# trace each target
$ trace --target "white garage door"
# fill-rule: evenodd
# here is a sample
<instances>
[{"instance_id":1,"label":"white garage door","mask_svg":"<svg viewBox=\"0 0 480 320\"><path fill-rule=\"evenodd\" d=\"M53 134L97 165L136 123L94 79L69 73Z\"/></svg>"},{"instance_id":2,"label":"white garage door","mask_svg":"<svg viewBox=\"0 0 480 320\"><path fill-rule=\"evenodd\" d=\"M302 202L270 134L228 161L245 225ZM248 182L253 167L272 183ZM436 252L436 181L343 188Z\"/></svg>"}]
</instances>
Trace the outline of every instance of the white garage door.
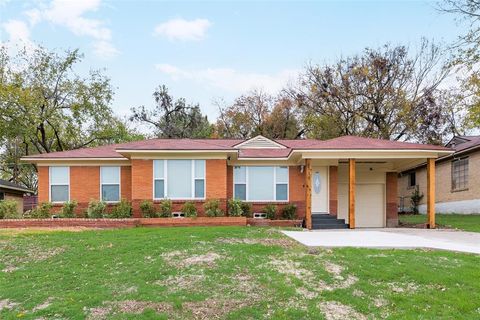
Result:
<instances>
[{"instance_id":1,"label":"white garage door","mask_svg":"<svg viewBox=\"0 0 480 320\"><path fill-rule=\"evenodd\" d=\"M355 199L356 203L355 208L356 227L385 227L384 220L385 215L384 210L385 206L384 195L384 184L357 184L356 186ZM344 219L348 222L348 184L339 184L338 189L339 218Z\"/></svg>"}]
</instances>

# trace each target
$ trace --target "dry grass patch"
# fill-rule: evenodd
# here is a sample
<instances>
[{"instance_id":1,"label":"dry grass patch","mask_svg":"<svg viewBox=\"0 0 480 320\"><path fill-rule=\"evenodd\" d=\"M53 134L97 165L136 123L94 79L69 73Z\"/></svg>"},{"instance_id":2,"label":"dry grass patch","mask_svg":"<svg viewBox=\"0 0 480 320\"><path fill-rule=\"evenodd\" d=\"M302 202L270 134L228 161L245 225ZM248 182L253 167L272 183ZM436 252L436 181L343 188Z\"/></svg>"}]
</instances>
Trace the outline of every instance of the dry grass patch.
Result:
<instances>
[{"instance_id":1,"label":"dry grass patch","mask_svg":"<svg viewBox=\"0 0 480 320\"><path fill-rule=\"evenodd\" d=\"M87 314L87 319L96 320L108 319L111 316L119 314L142 314L145 310L149 309L153 310L158 313L170 313L173 309L172 305L168 303L162 302L139 301L135 300L125 300L123 301L114 301L106 302L102 305L104 306L92 308L85 310Z\"/></svg>"},{"instance_id":2,"label":"dry grass patch","mask_svg":"<svg viewBox=\"0 0 480 320\"><path fill-rule=\"evenodd\" d=\"M19 304L9 299L2 299L4 300L0 300L0 311L4 310L4 309L8 310L12 310L13 309L17 306L19 305Z\"/></svg>"},{"instance_id":3,"label":"dry grass patch","mask_svg":"<svg viewBox=\"0 0 480 320\"><path fill-rule=\"evenodd\" d=\"M259 245L257 244L268 246L279 246L285 248L289 248L294 246L297 244L289 238L265 238L261 239L253 238L218 238L216 241L223 244L240 244Z\"/></svg>"},{"instance_id":4,"label":"dry grass patch","mask_svg":"<svg viewBox=\"0 0 480 320\"><path fill-rule=\"evenodd\" d=\"M198 289L198 285L205 279L205 275L185 275L170 276L163 280L158 280L153 283L167 288L169 292L173 292L179 290L185 290L194 291Z\"/></svg>"},{"instance_id":5,"label":"dry grass patch","mask_svg":"<svg viewBox=\"0 0 480 320\"><path fill-rule=\"evenodd\" d=\"M226 315L233 311L246 307L254 303L254 299L246 300L221 300L211 299L206 301L194 302L187 302L182 304L183 309L188 312L192 314L193 318L199 320L218 319L222 319Z\"/></svg>"},{"instance_id":6,"label":"dry grass patch","mask_svg":"<svg viewBox=\"0 0 480 320\"><path fill-rule=\"evenodd\" d=\"M17 228L8 228L0 229L0 236L13 236L25 234L40 234L44 233L63 232L81 232L91 230L100 230L102 229L87 227L78 226L76 227L39 227Z\"/></svg>"},{"instance_id":7,"label":"dry grass patch","mask_svg":"<svg viewBox=\"0 0 480 320\"><path fill-rule=\"evenodd\" d=\"M53 298L51 297L49 297L42 303L36 306L32 309L32 312L37 312L35 311L43 310L49 307L51 304L53 300Z\"/></svg>"},{"instance_id":8,"label":"dry grass patch","mask_svg":"<svg viewBox=\"0 0 480 320\"><path fill-rule=\"evenodd\" d=\"M184 268L197 265L205 266L211 268L216 265L216 261L223 257L217 253L213 252L209 252L202 254L192 254L188 251L170 251L172 252L167 252L161 255L165 262L173 266L177 267Z\"/></svg>"},{"instance_id":9,"label":"dry grass patch","mask_svg":"<svg viewBox=\"0 0 480 320\"><path fill-rule=\"evenodd\" d=\"M42 248L31 244L25 245L14 245L7 243L3 244L0 244L0 263L4 264L5 266L1 271L5 273L13 272L19 269L28 263L35 262L43 261L64 252L66 247ZM10 253L21 251L21 255L15 255Z\"/></svg>"},{"instance_id":10,"label":"dry grass patch","mask_svg":"<svg viewBox=\"0 0 480 320\"><path fill-rule=\"evenodd\" d=\"M346 319L355 320L366 320L367 318L366 316L358 312L354 309L352 307L348 306L336 301L327 301L319 303L319 307L327 320L342 320Z\"/></svg>"}]
</instances>

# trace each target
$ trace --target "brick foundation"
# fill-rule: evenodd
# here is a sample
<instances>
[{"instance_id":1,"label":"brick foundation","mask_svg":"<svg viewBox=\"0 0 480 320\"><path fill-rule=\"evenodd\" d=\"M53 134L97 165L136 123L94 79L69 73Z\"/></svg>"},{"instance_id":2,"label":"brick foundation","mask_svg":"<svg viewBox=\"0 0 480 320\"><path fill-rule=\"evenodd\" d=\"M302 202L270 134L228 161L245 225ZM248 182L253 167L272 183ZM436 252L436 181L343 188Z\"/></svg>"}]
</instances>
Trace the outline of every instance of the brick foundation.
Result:
<instances>
[{"instance_id":1,"label":"brick foundation","mask_svg":"<svg viewBox=\"0 0 480 320\"><path fill-rule=\"evenodd\" d=\"M140 226L153 227L172 227L176 226L180 227L199 226L244 226L248 225L257 226L288 227L298 227L302 225L302 220L283 220L255 219L243 217L198 217L196 218L148 218L116 219L78 219L80 218L64 219L8 219L0 220L0 228L33 228L37 227L50 228L82 227L91 228L131 228Z\"/></svg>"}]
</instances>

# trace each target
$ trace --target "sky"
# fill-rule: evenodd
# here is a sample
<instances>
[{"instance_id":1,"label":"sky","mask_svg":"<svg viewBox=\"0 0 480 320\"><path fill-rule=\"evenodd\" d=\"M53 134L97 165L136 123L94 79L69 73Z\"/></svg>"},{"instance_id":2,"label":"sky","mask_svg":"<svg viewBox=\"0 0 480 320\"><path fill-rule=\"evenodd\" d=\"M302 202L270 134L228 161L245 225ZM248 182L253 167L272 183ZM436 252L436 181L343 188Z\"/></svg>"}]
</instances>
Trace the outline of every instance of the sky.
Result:
<instances>
[{"instance_id":1,"label":"sky","mask_svg":"<svg viewBox=\"0 0 480 320\"><path fill-rule=\"evenodd\" d=\"M0 0L0 41L8 44L21 43L28 46L39 44L50 49L61 50L79 48L85 58L75 69L80 75L86 75L90 69L101 69L111 80L116 92L111 108L119 115L128 115L131 107L143 105L153 107L152 93L158 85L166 84L174 98L183 97L189 102L198 104L211 121L218 115L215 101L222 99L228 102L253 89L259 89L274 94L289 83L293 83L307 63L321 64L330 62L340 57L360 53L367 47L376 48L386 43L408 45L414 49L423 37L440 42L451 43L463 32L462 27L455 22L452 16L441 13L436 8L438 3L431 1L359 1L261 2L248 1L241 2L129 1L85 0L68 1L52 0L45 1L39 0L28 1Z\"/></svg>"}]
</instances>

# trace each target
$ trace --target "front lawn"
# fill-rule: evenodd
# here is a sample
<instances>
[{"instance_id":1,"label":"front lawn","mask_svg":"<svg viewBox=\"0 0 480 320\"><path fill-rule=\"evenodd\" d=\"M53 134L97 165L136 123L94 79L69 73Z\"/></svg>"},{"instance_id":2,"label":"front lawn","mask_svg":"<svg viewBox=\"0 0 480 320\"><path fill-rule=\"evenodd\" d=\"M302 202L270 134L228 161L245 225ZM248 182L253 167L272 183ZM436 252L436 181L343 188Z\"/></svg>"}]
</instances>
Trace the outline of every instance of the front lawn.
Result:
<instances>
[{"instance_id":1,"label":"front lawn","mask_svg":"<svg viewBox=\"0 0 480 320\"><path fill-rule=\"evenodd\" d=\"M362 319L385 318L412 319L441 319L480 318L480 256L441 251L352 249L310 250L285 237L276 229L245 227L193 227L189 228L142 228L115 230L71 232L63 231L30 233L0 230L0 319L7 319L213 319Z\"/></svg>"},{"instance_id":2,"label":"front lawn","mask_svg":"<svg viewBox=\"0 0 480 320\"><path fill-rule=\"evenodd\" d=\"M452 228L468 231L475 232L480 232L480 214L471 215L453 214L436 214L436 222L439 227ZM419 224L426 223L427 219L426 215L406 215L400 214L399 219L400 223L407 224Z\"/></svg>"}]
</instances>

